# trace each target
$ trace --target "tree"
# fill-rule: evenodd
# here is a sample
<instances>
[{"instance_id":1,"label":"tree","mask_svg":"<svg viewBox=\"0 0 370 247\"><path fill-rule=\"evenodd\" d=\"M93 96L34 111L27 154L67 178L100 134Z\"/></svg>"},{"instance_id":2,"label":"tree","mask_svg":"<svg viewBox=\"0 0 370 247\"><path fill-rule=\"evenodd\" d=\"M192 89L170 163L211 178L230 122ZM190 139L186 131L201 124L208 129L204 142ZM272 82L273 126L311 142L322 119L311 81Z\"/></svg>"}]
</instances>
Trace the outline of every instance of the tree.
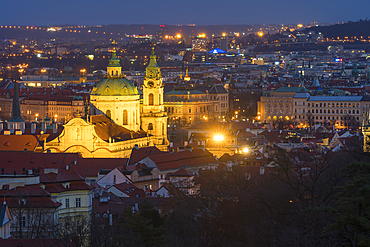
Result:
<instances>
[{"instance_id":1,"label":"tree","mask_svg":"<svg viewBox=\"0 0 370 247\"><path fill-rule=\"evenodd\" d=\"M152 247L161 246L163 242L161 233L162 233L161 229L153 226L150 221L146 219L141 215L137 212L133 212L130 208L126 208L126 209L119 219L116 228L115 233L113 237L113 241L112 246L139 247Z\"/></svg>"},{"instance_id":2,"label":"tree","mask_svg":"<svg viewBox=\"0 0 370 247\"><path fill-rule=\"evenodd\" d=\"M347 245L355 247L358 246L370 246L370 163L352 163L343 169L344 172L350 175L350 179L346 182L344 186L336 187L340 190L336 195L338 199L337 204L338 205L337 212L337 219L334 225L345 233Z\"/></svg>"}]
</instances>

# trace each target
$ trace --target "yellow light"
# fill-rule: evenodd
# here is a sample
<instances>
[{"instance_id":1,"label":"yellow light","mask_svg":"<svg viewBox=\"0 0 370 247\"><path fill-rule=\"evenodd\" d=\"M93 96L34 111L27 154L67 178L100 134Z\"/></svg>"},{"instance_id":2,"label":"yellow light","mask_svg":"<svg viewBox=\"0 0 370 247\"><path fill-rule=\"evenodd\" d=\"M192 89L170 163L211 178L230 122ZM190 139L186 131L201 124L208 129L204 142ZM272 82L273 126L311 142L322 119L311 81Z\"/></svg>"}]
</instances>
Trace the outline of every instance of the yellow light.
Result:
<instances>
[{"instance_id":1,"label":"yellow light","mask_svg":"<svg viewBox=\"0 0 370 247\"><path fill-rule=\"evenodd\" d=\"M167 35L166 34L165 39L168 39L170 37Z\"/></svg>"},{"instance_id":2,"label":"yellow light","mask_svg":"<svg viewBox=\"0 0 370 247\"><path fill-rule=\"evenodd\" d=\"M222 33L222 36L225 37L226 35L226 33Z\"/></svg>"},{"instance_id":3,"label":"yellow light","mask_svg":"<svg viewBox=\"0 0 370 247\"><path fill-rule=\"evenodd\" d=\"M236 33L236 35L238 38L240 34L238 33Z\"/></svg>"},{"instance_id":4,"label":"yellow light","mask_svg":"<svg viewBox=\"0 0 370 247\"><path fill-rule=\"evenodd\" d=\"M303 24L298 24L297 26L298 28L302 28L303 26Z\"/></svg>"},{"instance_id":5,"label":"yellow light","mask_svg":"<svg viewBox=\"0 0 370 247\"><path fill-rule=\"evenodd\" d=\"M57 118L58 117L56 113L55 118Z\"/></svg>"},{"instance_id":6,"label":"yellow light","mask_svg":"<svg viewBox=\"0 0 370 247\"><path fill-rule=\"evenodd\" d=\"M177 34L176 37L176 38L180 39L181 38L181 34Z\"/></svg>"},{"instance_id":7,"label":"yellow light","mask_svg":"<svg viewBox=\"0 0 370 247\"><path fill-rule=\"evenodd\" d=\"M220 142L224 140L224 136L220 134L216 134L214 137L214 140Z\"/></svg>"},{"instance_id":8,"label":"yellow light","mask_svg":"<svg viewBox=\"0 0 370 247\"><path fill-rule=\"evenodd\" d=\"M262 37L263 36L263 32L258 32L258 36Z\"/></svg>"},{"instance_id":9,"label":"yellow light","mask_svg":"<svg viewBox=\"0 0 370 247\"><path fill-rule=\"evenodd\" d=\"M249 152L249 148L245 147L243 150L243 153L248 153Z\"/></svg>"},{"instance_id":10,"label":"yellow light","mask_svg":"<svg viewBox=\"0 0 370 247\"><path fill-rule=\"evenodd\" d=\"M81 73L85 73L86 71L86 69L81 69L80 71Z\"/></svg>"},{"instance_id":11,"label":"yellow light","mask_svg":"<svg viewBox=\"0 0 370 247\"><path fill-rule=\"evenodd\" d=\"M37 113L34 115L37 117L40 115Z\"/></svg>"}]
</instances>

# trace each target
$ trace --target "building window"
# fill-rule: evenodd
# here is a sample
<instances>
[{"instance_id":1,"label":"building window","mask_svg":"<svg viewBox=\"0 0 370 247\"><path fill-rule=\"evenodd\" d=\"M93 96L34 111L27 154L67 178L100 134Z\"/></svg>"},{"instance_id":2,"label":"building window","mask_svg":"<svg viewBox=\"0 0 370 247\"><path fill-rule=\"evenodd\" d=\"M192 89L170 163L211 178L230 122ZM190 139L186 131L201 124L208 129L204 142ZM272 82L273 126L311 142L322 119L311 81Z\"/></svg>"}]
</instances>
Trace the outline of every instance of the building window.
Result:
<instances>
[{"instance_id":1,"label":"building window","mask_svg":"<svg viewBox=\"0 0 370 247\"><path fill-rule=\"evenodd\" d=\"M154 97L152 93L148 95L150 96L148 97L149 101L149 105L154 105Z\"/></svg>"},{"instance_id":2,"label":"building window","mask_svg":"<svg viewBox=\"0 0 370 247\"><path fill-rule=\"evenodd\" d=\"M76 198L76 207L81 207L81 198Z\"/></svg>"},{"instance_id":3,"label":"building window","mask_svg":"<svg viewBox=\"0 0 370 247\"><path fill-rule=\"evenodd\" d=\"M66 200L65 198L65 207L68 208L70 207L69 201L68 197Z\"/></svg>"},{"instance_id":4,"label":"building window","mask_svg":"<svg viewBox=\"0 0 370 247\"><path fill-rule=\"evenodd\" d=\"M153 124L151 123L149 123L148 128L148 130L153 130Z\"/></svg>"},{"instance_id":5,"label":"building window","mask_svg":"<svg viewBox=\"0 0 370 247\"><path fill-rule=\"evenodd\" d=\"M123 113L123 125L127 125L128 123L128 115L127 110L124 110Z\"/></svg>"},{"instance_id":6,"label":"building window","mask_svg":"<svg viewBox=\"0 0 370 247\"><path fill-rule=\"evenodd\" d=\"M189 108L189 113L191 113L191 108Z\"/></svg>"},{"instance_id":7,"label":"building window","mask_svg":"<svg viewBox=\"0 0 370 247\"><path fill-rule=\"evenodd\" d=\"M27 217L23 216L21 218L21 225L22 227L26 227L26 218Z\"/></svg>"},{"instance_id":8,"label":"building window","mask_svg":"<svg viewBox=\"0 0 370 247\"><path fill-rule=\"evenodd\" d=\"M106 111L106 115L110 120L111 118L111 111L109 110Z\"/></svg>"}]
</instances>

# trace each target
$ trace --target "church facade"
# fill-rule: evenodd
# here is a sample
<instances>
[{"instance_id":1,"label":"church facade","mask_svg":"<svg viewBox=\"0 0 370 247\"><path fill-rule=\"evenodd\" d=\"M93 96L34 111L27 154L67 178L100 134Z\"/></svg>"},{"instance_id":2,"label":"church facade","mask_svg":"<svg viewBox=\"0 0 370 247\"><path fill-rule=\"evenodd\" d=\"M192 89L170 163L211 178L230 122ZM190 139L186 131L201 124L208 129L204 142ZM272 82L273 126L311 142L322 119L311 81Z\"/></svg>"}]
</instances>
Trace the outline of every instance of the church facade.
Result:
<instances>
[{"instance_id":1,"label":"church facade","mask_svg":"<svg viewBox=\"0 0 370 247\"><path fill-rule=\"evenodd\" d=\"M162 150L167 150L168 143L167 136L167 117L164 111L163 100L163 83L160 68L157 63L153 48L145 75L143 93L143 105L140 104L140 96L137 87L130 81L125 78L121 71L120 61L116 56L115 48L107 68L107 76L94 86L90 96L90 109L86 110L85 119L79 116L71 120L65 125L62 133L55 139L44 144L45 152L78 152L84 157L128 157L132 149L137 145L138 147L155 146Z\"/></svg>"}]
</instances>

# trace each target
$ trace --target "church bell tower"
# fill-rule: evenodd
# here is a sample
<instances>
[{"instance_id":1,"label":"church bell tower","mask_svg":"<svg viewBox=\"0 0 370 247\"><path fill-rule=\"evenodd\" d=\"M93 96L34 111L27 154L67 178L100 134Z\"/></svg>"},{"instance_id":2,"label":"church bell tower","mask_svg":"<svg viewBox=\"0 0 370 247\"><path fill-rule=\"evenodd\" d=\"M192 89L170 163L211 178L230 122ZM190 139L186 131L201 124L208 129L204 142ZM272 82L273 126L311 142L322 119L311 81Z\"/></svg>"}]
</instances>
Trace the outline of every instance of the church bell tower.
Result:
<instances>
[{"instance_id":1,"label":"church bell tower","mask_svg":"<svg viewBox=\"0 0 370 247\"><path fill-rule=\"evenodd\" d=\"M155 145L167 145L167 117L164 111L163 99L164 89L163 80L160 69L156 61L156 56L154 52L154 47L153 45L149 63L146 69L143 86L143 101L141 117L142 125L142 129L155 137Z\"/></svg>"}]
</instances>

